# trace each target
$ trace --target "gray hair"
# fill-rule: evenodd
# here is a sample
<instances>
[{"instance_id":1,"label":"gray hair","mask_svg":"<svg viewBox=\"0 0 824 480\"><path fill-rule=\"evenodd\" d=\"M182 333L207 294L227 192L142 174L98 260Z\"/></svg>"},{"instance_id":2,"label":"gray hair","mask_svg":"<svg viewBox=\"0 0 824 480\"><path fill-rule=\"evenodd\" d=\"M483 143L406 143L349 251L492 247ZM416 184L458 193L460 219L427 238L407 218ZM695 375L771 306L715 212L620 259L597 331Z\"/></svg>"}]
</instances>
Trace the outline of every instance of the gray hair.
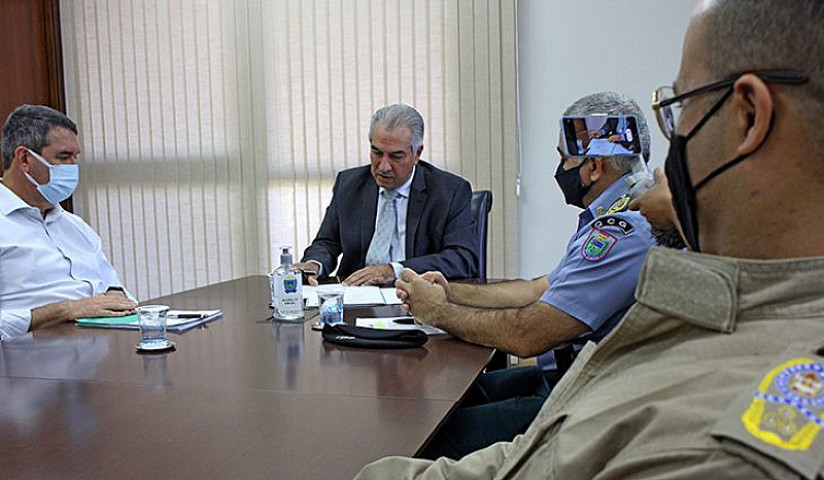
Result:
<instances>
[{"instance_id":1,"label":"gray hair","mask_svg":"<svg viewBox=\"0 0 824 480\"><path fill-rule=\"evenodd\" d=\"M413 155L420 149L423 144L424 128L424 121L421 115L415 108L408 104L402 103L394 103L380 108L374 113L371 119L369 134L369 140L372 141L377 126L380 126L388 132L400 127L406 127L410 129L412 135L411 142L411 150Z\"/></svg>"},{"instance_id":2,"label":"gray hair","mask_svg":"<svg viewBox=\"0 0 824 480\"><path fill-rule=\"evenodd\" d=\"M702 56L710 72L719 78L735 73L768 69L788 69L806 73L810 80L805 85L786 87L798 92L798 109L807 113L810 120L807 125L817 136L824 124L824 2L817 0L718 0L709 4L702 14L699 34Z\"/></svg>"},{"instance_id":3,"label":"gray hair","mask_svg":"<svg viewBox=\"0 0 824 480\"><path fill-rule=\"evenodd\" d=\"M623 94L608 91L591 94L578 99L566 109L563 116L585 116L598 114L615 115L624 115L636 117L643 153L644 162L648 162L650 157L650 131L644 113L635 100ZM631 157L604 157L613 170L620 174L630 171L638 156Z\"/></svg>"},{"instance_id":4,"label":"gray hair","mask_svg":"<svg viewBox=\"0 0 824 480\"><path fill-rule=\"evenodd\" d=\"M42 149L48 145L48 134L54 127L62 127L70 130L76 134L78 133L76 124L64 114L47 106L25 104L15 109L7 118L3 128L0 140L0 149L2 149L3 165L4 170L8 170L12 162L15 148L23 146L37 153L41 153Z\"/></svg>"}]
</instances>

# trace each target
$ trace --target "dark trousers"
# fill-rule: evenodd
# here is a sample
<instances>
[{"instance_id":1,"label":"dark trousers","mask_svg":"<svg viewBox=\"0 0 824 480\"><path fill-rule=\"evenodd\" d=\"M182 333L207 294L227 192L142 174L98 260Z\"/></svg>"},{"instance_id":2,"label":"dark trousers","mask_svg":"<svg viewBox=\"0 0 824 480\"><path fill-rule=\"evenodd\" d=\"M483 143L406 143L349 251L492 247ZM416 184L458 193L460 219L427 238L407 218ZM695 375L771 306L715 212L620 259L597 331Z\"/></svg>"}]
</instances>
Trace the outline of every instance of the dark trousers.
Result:
<instances>
[{"instance_id":1,"label":"dark trousers","mask_svg":"<svg viewBox=\"0 0 824 480\"><path fill-rule=\"evenodd\" d=\"M550 385L543 373L536 365L495 371L483 374L471 387L458 409L453 413L420 455L422 458L433 459L443 456L455 459L459 459L467 454L500 441L511 441L515 436L524 432L538 413L554 385Z\"/></svg>"}]
</instances>

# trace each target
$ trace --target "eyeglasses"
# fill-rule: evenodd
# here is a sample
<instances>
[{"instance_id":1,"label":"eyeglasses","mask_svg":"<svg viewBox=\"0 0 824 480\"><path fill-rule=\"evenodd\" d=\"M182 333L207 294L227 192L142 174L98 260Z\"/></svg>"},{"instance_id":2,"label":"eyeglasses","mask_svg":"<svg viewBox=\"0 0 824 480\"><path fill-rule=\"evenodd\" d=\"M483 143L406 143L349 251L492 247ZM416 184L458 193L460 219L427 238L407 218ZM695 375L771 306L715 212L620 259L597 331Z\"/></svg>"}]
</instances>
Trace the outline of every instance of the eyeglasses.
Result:
<instances>
[{"instance_id":1,"label":"eyeglasses","mask_svg":"<svg viewBox=\"0 0 824 480\"><path fill-rule=\"evenodd\" d=\"M785 70L761 70L763 71L742 72L730 75L720 80L699 87L681 94L675 94L673 87L669 86L660 87L653 92L653 98L652 107L656 114L656 119L660 129L668 140L672 138L681 113L681 102L688 97L732 86L741 76L751 73L768 83L797 84L805 83L808 79L807 75L801 72Z\"/></svg>"}]
</instances>

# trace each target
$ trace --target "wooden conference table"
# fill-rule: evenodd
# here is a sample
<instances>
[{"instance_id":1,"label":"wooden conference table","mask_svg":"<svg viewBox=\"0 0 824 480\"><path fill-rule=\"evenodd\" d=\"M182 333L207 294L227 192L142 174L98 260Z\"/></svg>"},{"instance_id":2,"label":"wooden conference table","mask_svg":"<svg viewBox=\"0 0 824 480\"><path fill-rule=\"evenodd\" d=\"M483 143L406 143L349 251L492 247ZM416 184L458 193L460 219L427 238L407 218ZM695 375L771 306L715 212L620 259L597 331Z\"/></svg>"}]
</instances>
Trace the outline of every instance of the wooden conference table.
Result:
<instances>
[{"instance_id":1,"label":"wooden conference table","mask_svg":"<svg viewBox=\"0 0 824 480\"><path fill-rule=\"evenodd\" d=\"M0 473L3 479L205 478L335 479L351 478L364 464L387 455L413 455L421 449L490 359L493 351L447 337L434 337L422 348L406 350L356 350L324 343L319 333L309 328L314 319L298 324L265 322L270 315L267 277L253 276L151 300L180 309L221 308L225 317L180 335L170 334L178 350L165 354L144 355L136 353L137 331L89 329L66 325L0 343ZM357 316L396 316L398 306L346 308L347 323Z\"/></svg>"}]
</instances>

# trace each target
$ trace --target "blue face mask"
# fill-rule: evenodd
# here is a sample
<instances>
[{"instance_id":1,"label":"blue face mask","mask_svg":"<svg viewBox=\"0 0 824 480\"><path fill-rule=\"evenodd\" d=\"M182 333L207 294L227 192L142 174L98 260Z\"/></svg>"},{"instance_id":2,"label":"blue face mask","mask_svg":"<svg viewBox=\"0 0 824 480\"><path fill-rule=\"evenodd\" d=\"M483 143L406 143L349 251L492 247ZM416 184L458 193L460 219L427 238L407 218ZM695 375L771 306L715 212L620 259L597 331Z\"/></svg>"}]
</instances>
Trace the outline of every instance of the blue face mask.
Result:
<instances>
[{"instance_id":1,"label":"blue face mask","mask_svg":"<svg viewBox=\"0 0 824 480\"><path fill-rule=\"evenodd\" d=\"M30 154L44 165L49 168L49 172L50 178L48 183L42 185L37 183L35 179L26 172L24 172L29 181L36 186L38 192L42 195L45 200L54 205L58 204L62 201L70 197L75 190L79 180L79 170L77 165L62 165L64 164L53 165L49 163L40 155L27 148Z\"/></svg>"}]
</instances>

